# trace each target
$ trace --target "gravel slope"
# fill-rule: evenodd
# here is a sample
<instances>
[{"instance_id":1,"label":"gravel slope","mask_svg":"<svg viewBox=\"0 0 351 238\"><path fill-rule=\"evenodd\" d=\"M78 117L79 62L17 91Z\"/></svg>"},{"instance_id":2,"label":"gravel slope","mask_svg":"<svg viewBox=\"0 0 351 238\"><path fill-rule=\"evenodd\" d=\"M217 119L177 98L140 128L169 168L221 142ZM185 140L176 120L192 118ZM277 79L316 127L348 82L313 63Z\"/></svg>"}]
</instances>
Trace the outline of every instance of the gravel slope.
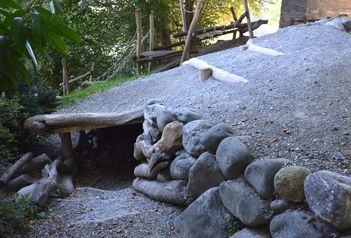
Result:
<instances>
[{"instance_id":1,"label":"gravel slope","mask_svg":"<svg viewBox=\"0 0 351 238\"><path fill-rule=\"evenodd\" d=\"M143 105L152 98L172 107L189 107L201 112L212 121L223 121L233 127L237 135L249 136L248 145L255 157L274 156L288 158L313 170L328 169L351 176L350 169L351 151L350 147L351 119L350 77L351 73L351 39L350 35L330 26L313 24L289 27L279 31L278 33L255 39L254 44L283 52L285 55L274 57L248 51L241 51L236 48L199 57L215 66L241 76L249 80L248 84L231 84L211 79L201 83L197 78L197 70L188 65L130 82L102 93L96 94L81 102L62 109L59 113L82 112L119 112Z\"/></svg>"}]
</instances>

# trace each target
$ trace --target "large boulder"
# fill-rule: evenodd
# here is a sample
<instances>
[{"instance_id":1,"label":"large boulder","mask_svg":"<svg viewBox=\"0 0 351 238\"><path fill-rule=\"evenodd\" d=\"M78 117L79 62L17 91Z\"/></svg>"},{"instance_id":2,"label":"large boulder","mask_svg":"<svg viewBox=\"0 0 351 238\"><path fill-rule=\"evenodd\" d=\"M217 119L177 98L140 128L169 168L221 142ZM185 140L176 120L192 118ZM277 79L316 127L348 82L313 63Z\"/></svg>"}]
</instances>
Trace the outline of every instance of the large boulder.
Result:
<instances>
[{"instance_id":1,"label":"large boulder","mask_svg":"<svg viewBox=\"0 0 351 238\"><path fill-rule=\"evenodd\" d=\"M168 154L164 153L157 152L152 155L148 164L149 170L149 176L150 174L151 178L156 177L159 172L164 169L168 167L169 167L171 157Z\"/></svg>"},{"instance_id":2,"label":"large boulder","mask_svg":"<svg viewBox=\"0 0 351 238\"><path fill-rule=\"evenodd\" d=\"M157 113L156 121L158 128L162 131L163 131L166 125L177 120L177 115L174 113L170 111L162 111L159 113Z\"/></svg>"},{"instance_id":3,"label":"large boulder","mask_svg":"<svg viewBox=\"0 0 351 238\"><path fill-rule=\"evenodd\" d=\"M299 211L289 211L274 217L270 224L270 230L272 238L320 238L324 237L315 227L313 223L313 215L305 212Z\"/></svg>"},{"instance_id":4,"label":"large boulder","mask_svg":"<svg viewBox=\"0 0 351 238\"><path fill-rule=\"evenodd\" d=\"M247 147L236 138L234 137L229 137L221 141L218 147L216 154L216 158L221 169L223 173L227 179L234 179L240 176L244 171L246 167L250 164L253 159Z\"/></svg>"},{"instance_id":5,"label":"large boulder","mask_svg":"<svg viewBox=\"0 0 351 238\"><path fill-rule=\"evenodd\" d=\"M140 192L144 193L151 198L159 201L164 202L181 205L187 205L190 201L186 191L186 181L176 180L164 182L160 182L151 180L147 180L139 178L136 178L133 182L133 188Z\"/></svg>"},{"instance_id":6,"label":"large boulder","mask_svg":"<svg viewBox=\"0 0 351 238\"><path fill-rule=\"evenodd\" d=\"M173 162L171 163L170 168L170 175L172 179L179 180L188 180L189 176L189 172L191 167L193 166L196 161L196 159L189 154L185 152L175 158Z\"/></svg>"},{"instance_id":7,"label":"large boulder","mask_svg":"<svg viewBox=\"0 0 351 238\"><path fill-rule=\"evenodd\" d=\"M273 199L275 190L274 187L274 176L280 169L288 164L290 160L282 159L263 159L261 160L257 160L252 163L246 168L245 173L245 177L248 182L262 198L267 199Z\"/></svg>"},{"instance_id":8,"label":"large boulder","mask_svg":"<svg viewBox=\"0 0 351 238\"><path fill-rule=\"evenodd\" d=\"M156 123L150 123L149 121L145 120L142 125L144 133L147 138L151 143L152 144L156 143L160 138L161 136L161 130L157 127Z\"/></svg>"},{"instance_id":9,"label":"large boulder","mask_svg":"<svg viewBox=\"0 0 351 238\"><path fill-rule=\"evenodd\" d=\"M189 122L202 119L203 116L199 113L186 108L183 108L178 110L174 113L177 115L177 119L182 122L185 123L189 123Z\"/></svg>"},{"instance_id":10,"label":"large boulder","mask_svg":"<svg viewBox=\"0 0 351 238\"><path fill-rule=\"evenodd\" d=\"M207 150L206 149L205 147L200 141L201 136L202 138L202 134L210 128L211 128L211 124L209 122L202 120L197 120L187 123L183 128L183 146L185 150L193 156L197 157L198 156Z\"/></svg>"},{"instance_id":11,"label":"large boulder","mask_svg":"<svg viewBox=\"0 0 351 238\"><path fill-rule=\"evenodd\" d=\"M228 230L230 225L233 218L229 212L223 205L219 197L218 188L212 188L207 191L203 194L195 201L176 219L175 224L175 228L180 237L185 238L219 238L228 237Z\"/></svg>"},{"instance_id":12,"label":"large boulder","mask_svg":"<svg viewBox=\"0 0 351 238\"><path fill-rule=\"evenodd\" d=\"M152 152L159 151L164 153L173 154L177 151L182 148L182 133L183 125L181 122L175 121L168 124L164 127L163 132L161 138L157 143L152 146Z\"/></svg>"},{"instance_id":13,"label":"large boulder","mask_svg":"<svg viewBox=\"0 0 351 238\"><path fill-rule=\"evenodd\" d=\"M244 228L244 229L236 233L229 238L270 238L270 234L269 234L266 232L258 230L250 229L252 228Z\"/></svg>"},{"instance_id":14,"label":"large boulder","mask_svg":"<svg viewBox=\"0 0 351 238\"><path fill-rule=\"evenodd\" d=\"M222 183L219 188L220 197L225 207L237 218L244 224L253 227L257 227L268 224L272 214L269 208L269 202L262 200L259 196L247 183L240 179L228 181Z\"/></svg>"},{"instance_id":15,"label":"large boulder","mask_svg":"<svg viewBox=\"0 0 351 238\"><path fill-rule=\"evenodd\" d=\"M336 228L340 230L351 230L351 178L349 177L343 176L333 172L327 171L319 171L308 176L305 181L304 188L307 202L311 210L318 216L325 221L331 224Z\"/></svg>"},{"instance_id":16,"label":"large boulder","mask_svg":"<svg viewBox=\"0 0 351 238\"><path fill-rule=\"evenodd\" d=\"M149 138L152 143L156 143L160 138L162 130L158 127L157 122L157 117L164 114L169 112L170 110L166 107L163 105L156 103L150 103L152 104L147 105L144 110L144 118L145 120L143 124L143 128L145 135Z\"/></svg>"},{"instance_id":17,"label":"large boulder","mask_svg":"<svg viewBox=\"0 0 351 238\"><path fill-rule=\"evenodd\" d=\"M208 130L204 132L200 140L201 144L203 144L207 150L214 154L215 154L218 147L218 146L222 140L228 137L233 136L233 132L231 128L225 124L223 122L212 127Z\"/></svg>"},{"instance_id":18,"label":"large boulder","mask_svg":"<svg viewBox=\"0 0 351 238\"><path fill-rule=\"evenodd\" d=\"M311 173L309 169L299 166L292 166L290 167L282 168L276 174L274 178L274 186L279 196L285 200L295 202L303 202L305 197L304 192L304 181L307 176Z\"/></svg>"},{"instance_id":19,"label":"large boulder","mask_svg":"<svg viewBox=\"0 0 351 238\"><path fill-rule=\"evenodd\" d=\"M202 194L210 188L215 187L225 180L225 178L222 172L219 167L217 162L212 154L205 152L199 157L191 168L189 172L188 191L191 197L196 198Z\"/></svg>"}]
</instances>

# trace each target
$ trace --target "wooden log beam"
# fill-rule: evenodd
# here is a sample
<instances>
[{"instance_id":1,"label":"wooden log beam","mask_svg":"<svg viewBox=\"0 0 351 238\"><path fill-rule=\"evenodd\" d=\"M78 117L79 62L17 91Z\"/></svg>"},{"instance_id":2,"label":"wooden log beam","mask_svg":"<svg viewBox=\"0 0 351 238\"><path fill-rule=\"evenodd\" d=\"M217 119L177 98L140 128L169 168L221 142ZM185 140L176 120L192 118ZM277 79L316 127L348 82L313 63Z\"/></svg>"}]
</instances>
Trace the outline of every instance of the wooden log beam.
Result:
<instances>
[{"instance_id":1,"label":"wooden log beam","mask_svg":"<svg viewBox=\"0 0 351 238\"><path fill-rule=\"evenodd\" d=\"M29 129L33 134L49 133L53 134L58 133L62 133L92 129L104 128L109 127L119 126L129 124L133 124L142 123L143 119L143 108L139 108L133 111L128 111L120 113L83 113L61 114L40 115L29 118L25 121L24 126L25 129Z\"/></svg>"},{"instance_id":2,"label":"wooden log beam","mask_svg":"<svg viewBox=\"0 0 351 238\"><path fill-rule=\"evenodd\" d=\"M136 48L136 55L137 59L140 59L140 56L142 48L142 27L141 14L140 9L136 9L135 11L136 25L137 43ZM141 72L141 66L138 62L137 64L137 73L140 74Z\"/></svg>"},{"instance_id":3,"label":"wooden log beam","mask_svg":"<svg viewBox=\"0 0 351 238\"><path fill-rule=\"evenodd\" d=\"M215 31L223 31L236 28L239 30L247 29L248 25L247 23L241 23L242 20L246 17L246 13L245 13L241 15L237 22L227 25L217 26L194 30L192 36L196 36L205 33ZM257 24L261 25L269 23L268 22L268 20L260 20L252 22L252 25ZM181 33L177 33L173 34L173 37L176 38L185 36L189 32L179 32Z\"/></svg>"}]
</instances>

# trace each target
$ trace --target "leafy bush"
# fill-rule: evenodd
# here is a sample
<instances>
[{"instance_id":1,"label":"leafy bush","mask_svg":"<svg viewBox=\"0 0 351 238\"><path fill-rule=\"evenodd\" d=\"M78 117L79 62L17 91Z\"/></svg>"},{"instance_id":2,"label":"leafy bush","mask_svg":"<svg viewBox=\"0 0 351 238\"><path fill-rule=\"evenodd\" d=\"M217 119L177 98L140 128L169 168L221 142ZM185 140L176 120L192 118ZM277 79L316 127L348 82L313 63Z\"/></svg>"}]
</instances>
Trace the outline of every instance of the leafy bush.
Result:
<instances>
[{"instance_id":1,"label":"leafy bush","mask_svg":"<svg viewBox=\"0 0 351 238\"><path fill-rule=\"evenodd\" d=\"M34 205L29 201L28 196L11 195L9 196L0 196L0 234L9 237L18 237L28 229L28 224L31 219L39 218L43 218L45 215L45 213L40 211L37 206Z\"/></svg>"},{"instance_id":2,"label":"leafy bush","mask_svg":"<svg viewBox=\"0 0 351 238\"><path fill-rule=\"evenodd\" d=\"M22 85L19 87L19 91L5 95L0 95L0 173L4 172L5 169L10 163L11 158L15 157L19 153L31 151L40 137L31 136L28 131L24 130L23 126L24 120L33 115L51 113L56 106L56 91L49 87L46 81L40 78L35 78L33 81L34 85Z\"/></svg>"}]
</instances>

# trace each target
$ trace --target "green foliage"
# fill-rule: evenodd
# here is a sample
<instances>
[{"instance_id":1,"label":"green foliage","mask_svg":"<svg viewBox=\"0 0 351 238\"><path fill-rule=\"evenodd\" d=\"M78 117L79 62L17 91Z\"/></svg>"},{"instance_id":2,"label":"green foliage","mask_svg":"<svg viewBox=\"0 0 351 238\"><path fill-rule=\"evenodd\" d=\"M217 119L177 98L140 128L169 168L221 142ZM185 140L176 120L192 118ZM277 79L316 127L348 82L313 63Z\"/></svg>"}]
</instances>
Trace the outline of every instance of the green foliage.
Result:
<instances>
[{"instance_id":1,"label":"green foliage","mask_svg":"<svg viewBox=\"0 0 351 238\"><path fill-rule=\"evenodd\" d=\"M36 143L38 138L30 135L29 132L23 129L23 123L28 117L39 114L46 114L51 112L56 106L56 91L49 87L46 81L40 78L34 78L32 86L29 86L24 84L19 86L19 94L7 92L9 94L0 96L0 174L9 164L9 160L20 152L27 152L28 150L32 151Z\"/></svg>"},{"instance_id":2,"label":"green foliage","mask_svg":"<svg viewBox=\"0 0 351 238\"><path fill-rule=\"evenodd\" d=\"M40 218L45 218L45 213L39 210L37 206L33 205L29 200L28 196L12 195L6 196L0 195L0 234L6 234L6 237L20 237L22 233L23 233L27 230L30 219Z\"/></svg>"},{"instance_id":3,"label":"green foliage","mask_svg":"<svg viewBox=\"0 0 351 238\"><path fill-rule=\"evenodd\" d=\"M39 59L47 57L47 50L48 46L52 46L64 55L68 51L64 39L70 40L79 44L80 40L79 35L65 25L63 18L61 17L62 9L57 0L50 0L50 11L46 9L42 2L33 0L29 1L22 1L19 3L15 0L1 0L0 7L0 90L17 86L17 83L22 80L30 81L30 75L28 70L29 66L27 59L31 59L34 69L40 68Z\"/></svg>"},{"instance_id":4,"label":"green foliage","mask_svg":"<svg viewBox=\"0 0 351 238\"><path fill-rule=\"evenodd\" d=\"M127 81L132 80L136 78L136 76L121 75L115 78L115 79L94 84L84 89L77 90L64 97L62 101L61 102L60 107L61 107L77 102L77 101L82 100L88 97L94 93L101 92L113 87L117 86Z\"/></svg>"}]
</instances>

